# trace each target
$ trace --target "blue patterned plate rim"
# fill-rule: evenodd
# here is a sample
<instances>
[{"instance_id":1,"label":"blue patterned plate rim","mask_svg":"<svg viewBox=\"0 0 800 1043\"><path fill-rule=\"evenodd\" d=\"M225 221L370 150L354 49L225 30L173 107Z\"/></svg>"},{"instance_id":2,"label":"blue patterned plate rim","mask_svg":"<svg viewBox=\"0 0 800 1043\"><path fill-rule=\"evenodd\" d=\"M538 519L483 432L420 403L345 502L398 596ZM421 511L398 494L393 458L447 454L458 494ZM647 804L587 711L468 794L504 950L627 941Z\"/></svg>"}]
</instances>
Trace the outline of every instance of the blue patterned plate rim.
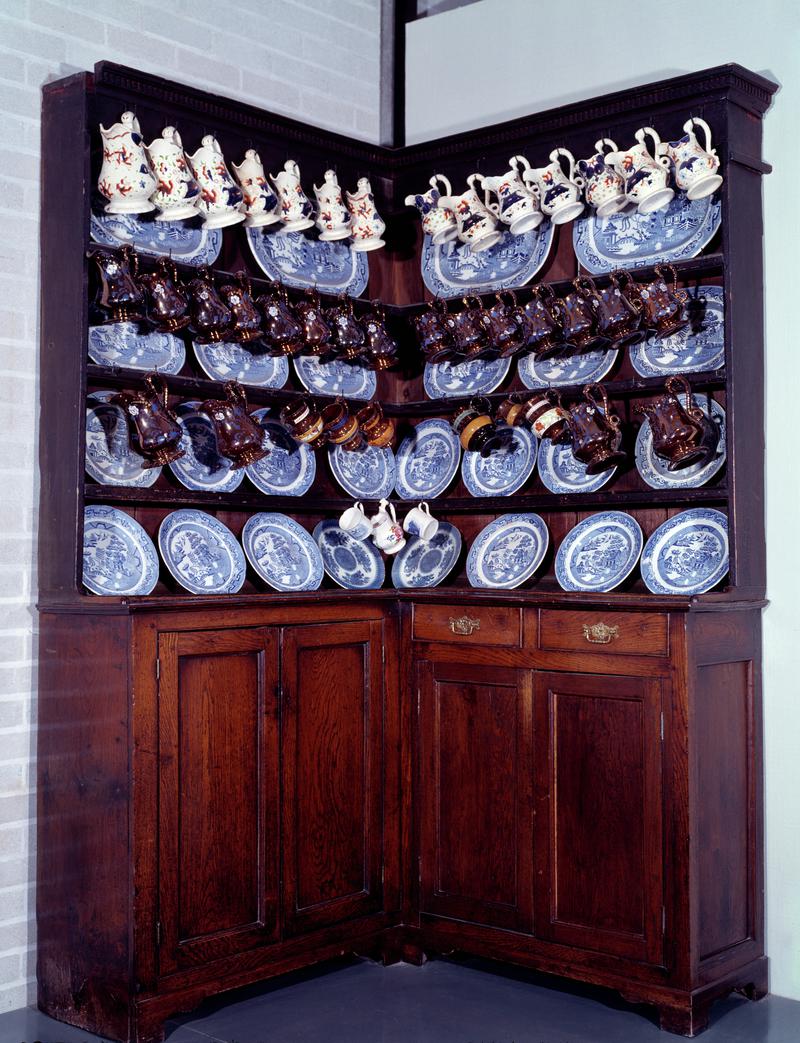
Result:
<instances>
[{"instance_id":1,"label":"blue patterned plate rim","mask_svg":"<svg viewBox=\"0 0 800 1043\"><path fill-rule=\"evenodd\" d=\"M496 518L485 526L477 536L470 548L467 559L467 574L470 585L476 588L505 589L513 589L530 579L542 563L549 545L550 535L546 523L538 514L532 513L511 514ZM500 530L513 528L514 526L523 527L534 533L538 541L537 551L534 557L507 582L494 584L481 581L477 571L482 562L483 552Z\"/></svg>"},{"instance_id":2,"label":"blue patterned plate rim","mask_svg":"<svg viewBox=\"0 0 800 1043\"><path fill-rule=\"evenodd\" d=\"M342 396L350 399L369 400L375 395L377 388L377 377L375 372L364 366L339 360L325 363L312 356L297 356L292 359L295 371L300 381L309 392L320 395L333 397ZM319 377L318 381L313 380L315 371Z\"/></svg>"},{"instance_id":3,"label":"blue patterned plate rim","mask_svg":"<svg viewBox=\"0 0 800 1043\"><path fill-rule=\"evenodd\" d=\"M426 395L432 399L439 399L477 394L488 394L496 390L506 378L513 360L509 358L503 359L499 358L494 360L468 360L458 363L425 363L423 383ZM446 386L447 377L452 374L449 387ZM453 374L453 370L462 370L462 374L457 373ZM472 379L467 373L473 374Z\"/></svg>"},{"instance_id":4,"label":"blue patterned plate rim","mask_svg":"<svg viewBox=\"0 0 800 1043\"><path fill-rule=\"evenodd\" d=\"M615 363L618 355L618 349L610 348L566 357L562 359L556 358L542 360L531 354L523 355L518 358L518 373L521 381L525 387L534 390L542 388L566 386L599 381L609 374Z\"/></svg>"},{"instance_id":5,"label":"blue patterned plate rim","mask_svg":"<svg viewBox=\"0 0 800 1043\"><path fill-rule=\"evenodd\" d=\"M459 469L461 450L460 441L448 422L440 419L431 419L423 421L417 425L413 434L406 437L400 445L396 455L396 469L395 490L402 499L434 499L442 494L452 481ZM409 467L414 467L415 457L422 440L431 437L435 432L448 443L451 458L448 468L440 474L435 483L428 488L416 487L410 484L406 473Z\"/></svg>"},{"instance_id":6,"label":"blue patterned plate rim","mask_svg":"<svg viewBox=\"0 0 800 1043\"><path fill-rule=\"evenodd\" d=\"M524 427L512 427L508 435L509 439L520 447L523 457L522 465L514 473L504 475L500 465L504 459L510 456L504 447L493 452L487 457L482 457L479 451L465 451L462 458L461 471L462 479L469 493L475 497L499 496L511 495L519 490L528 480L535 470L537 459L537 440L535 435ZM492 487L481 480L487 474L506 478L505 484Z\"/></svg>"},{"instance_id":7,"label":"blue patterned plate rim","mask_svg":"<svg viewBox=\"0 0 800 1043\"><path fill-rule=\"evenodd\" d=\"M172 576L185 589L194 594L232 594L240 591L246 576L246 563L243 550L230 529L212 515L193 509L179 509L163 518L158 531L158 546L163 560ZM230 577L218 586L200 586L191 582L179 569L168 552L168 540L177 528L190 525L204 528L216 537L215 543L222 546L228 555L230 566Z\"/></svg>"},{"instance_id":8,"label":"blue patterned plate rim","mask_svg":"<svg viewBox=\"0 0 800 1043\"><path fill-rule=\"evenodd\" d=\"M354 298L360 296L366 288L369 277L369 266L366 253L352 250L346 242L327 242L311 239L299 232L283 233L256 227L245 229L247 240L252 254L259 266L270 279L297 288L316 288L323 292L346 293Z\"/></svg>"},{"instance_id":9,"label":"blue patterned plate rim","mask_svg":"<svg viewBox=\"0 0 800 1043\"><path fill-rule=\"evenodd\" d=\"M269 586L281 591L301 591L318 589L322 581L324 571L321 553L317 544L307 530L291 517L277 512L261 512L249 517L242 531L242 545L248 560L254 570ZM295 546L305 553L309 575L306 581L296 586L277 577L274 572L264 568L255 551L255 542L261 529L266 526L271 526L279 531L287 541L294 541Z\"/></svg>"},{"instance_id":10,"label":"blue patterned plate rim","mask_svg":"<svg viewBox=\"0 0 800 1043\"><path fill-rule=\"evenodd\" d=\"M690 301L705 299L708 303L707 308L720 315L720 320L713 322L710 331L706 326L708 315L704 316L700 329L695 331L689 327L666 338L651 337L628 348L632 366L639 375L645 377L670 375L676 373L707 372L720 368L724 364L725 356L724 333L724 296L722 287L714 285L700 285L690 291ZM673 360L664 364L654 357L666 349L672 354Z\"/></svg>"},{"instance_id":11,"label":"blue patterned plate rim","mask_svg":"<svg viewBox=\"0 0 800 1043\"><path fill-rule=\"evenodd\" d=\"M215 481L211 475L206 481L194 477L190 470L190 461L196 461L195 452L185 454L169 463L169 468L180 483L186 488L192 491L234 492L244 479L245 469L233 469L231 461L217 452L216 438L211 420L197 409L201 403L194 400L188 400L180 403L175 410L180 425L184 433L180 443L183 447L185 440L193 445L189 430L186 425L186 420L199 421L208 433L213 444L215 457L230 466L225 470L218 468L213 472L214 476L223 471Z\"/></svg>"},{"instance_id":12,"label":"blue patterned plate rim","mask_svg":"<svg viewBox=\"0 0 800 1043\"><path fill-rule=\"evenodd\" d=\"M265 354L256 354L250 351L242 344L227 342L212 344L202 344L192 340L192 346L199 365L210 379L224 381L234 379L247 386L264 387L279 389L284 387L289 377L289 359L283 356L272 356ZM221 351L227 351L235 357L240 354L244 363L235 371L225 372L217 367L212 356ZM249 368L246 363L248 357L254 361ZM254 378L260 375L260 379Z\"/></svg>"},{"instance_id":13,"label":"blue patterned plate rim","mask_svg":"<svg viewBox=\"0 0 800 1043\"><path fill-rule=\"evenodd\" d=\"M150 371L154 370L168 374L178 374L185 364L186 350L183 341L173 334L150 331L140 331L134 322L122 322L88 327L87 352L92 361L99 365L120 366L131 369ZM103 351L103 342L115 337L147 345L157 341L161 343L155 358L151 349L149 361L139 362L134 355L120 353L115 359L107 349ZM159 365L159 358L163 358L163 362Z\"/></svg>"},{"instance_id":14,"label":"blue patterned plate rim","mask_svg":"<svg viewBox=\"0 0 800 1043\"><path fill-rule=\"evenodd\" d=\"M316 474L316 456L309 446L295 440L286 426L278 420L267 415L271 412L268 406L250 412L251 418L255 420L265 432L264 438L270 445L270 454L258 461L245 467L245 472L248 478L258 490L267 495L279 495L300 496L305 494L314 482ZM270 430L274 430L294 445L300 461L300 470L294 482L289 485L275 485L270 483L268 479L272 470L270 458L274 450L274 441Z\"/></svg>"},{"instance_id":15,"label":"blue patterned plate rim","mask_svg":"<svg viewBox=\"0 0 800 1043\"><path fill-rule=\"evenodd\" d=\"M99 484L125 487L148 488L155 483L162 470L160 466L149 468L143 467L144 459L129 445L127 421L122 407L111 403L110 399L117 393L112 390L93 392L87 395L86 418L86 426L85 471ZM118 418L117 422L123 424L130 455L136 461L141 461L143 465L138 465L138 473L127 479L121 479L108 474L97 467L90 453L90 433L88 429L92 415L97 415L98 405L115 414Z\"/></svg>"},{"instance_id":16,"label":"blue patterned plate rim","mask_svg":"<svg viewBox=\"0 0 800 1043\"><path fill-rule=\"evenodd\" d=\"M319 547L325 572L332 580L345 589L378 589L383 585L385 578L385 565L381 554L370 539L363 541L357 541L339 527L338 521L333 518L319 522L313 531L313 536ZM359 552L369 558L374 567L371 579L366 583L356 584L344 582L342 577L347 575L340 569L338 576L329 563L328 556L330 548L326 541L328 534L333 532L340 546L346 549L357 562Z\"/></svg>"},{"instance_id":17,"label":"blue patterned plate rim","mask_svg":"<svg viewBox=\"0 0 800 1043\"><path fill-rule=\"evenodd\" d=\"M592 476L586 474L586 466L573 458L570 444L562 445L553 443L550 439L545 438L540 442L538 452L538 462L539 476L546 489L558 495L566 494L595 492L607 484L616 473L616 466ZM568 454L576 470L584 473L584 484L572 485L566 482L557 470L554 461Z\"/></svg>"},{"instance_id":18,"label":"blue patterned plate rim","mask_svg":"<svg viewBox=\"0 0 800 1043\"><path fill-rule=\"evenodd\" d=\"M642 555L641 570L645 584L651 592L658 594L693 596L705 593L717 585L727 573L729 566L728 520L724 513L712 508L690 508L666 520L649 536ZM667 538L684 527L704 525L713 531L723 548L723 552L716 565L704 578L693 585L680 587L665 582L656 568Z\"/></svg>"},{"instance_id":19,"label":"blue patterned plate rim","mask_svg":"<svg viewBox=\"0 0 800 1043\"><path fill-rule=\"evenodd\" d=\"M193 266L212 265L218 258L222 244L222 229L209 229L200 225L190 226L183 222L167 222L145 221L135 214L92 214L90 221L90 237L99 244L114 247L124 244L131 244L140 253L152 257L171 256L176 260Z\"/></svg>"},{"instance_id":20,"label":"blue patterned plate rim","mask_svg":"<svg viewBox=\"0 0 800 1043\"><path fill-rule=\"evenodd\" d=\"M332 474L341 487L350 495L360 500L367 499L379 500L390 496L394 488L396 473L396 460L391 447L380 448L371 446L354 452L345 450L338 446L328 446L328 459ZM369 461L373 461L381 473L378 482L362 469L361 480L370 483L361 488L351 480L352 474L347 473L343 465L349 464L355 469L360 463L364 465Z\"/></svg>"},{"instance_id":21,"label":"blue patterned plate rim","mask_svg":"<svg viewBox=\"0 0 800 1043\"><path fill-rule=\"evenodd\" d=\"M397 589L428 588L438 586L450 573L457 563L461 553L462 538L459 530L450 523L440 522L436 535L427 544L418 537L409 536L405 547L400 550L393 560L391 575L393 584ZM402 572L409 558L421 552L423 558L427 548L431 552L440 551L442 562L433 582L424 584L403 582ZM442 545L446 536L447 542L446 546Z\"/></svg>"},{"instance_id":22,"label":"blue patterned plate rim","mask_svg":"<svg viewBox=\"0 0 800 1043\"><path fill-rule=\"evenodd\" d=\"M647 485L654 489L673 488L696 488L705 484L715 476L726 462L726 416L723 407L711 398L711 416L720 423L720 443L714 456L708 462L695 464L681 470L670 472L666 461L661 461L653 452L652 435L649 419L645 418L637 434L635 446L635 464L638 472ZM707 397L701 395L692 395L693 401L708 415ZM686 394L679 394L680 401L686 406Z\"/></svg>"},{"instance_id":23,"label":"blue patterned plate rim","mask_svg":"<svg viewBox=\"0 0 800 1043\"><path fill-rule=\"evenodd\" d=\"M605 592L615 589L632 573L640 557L644 540L641 528L635 518L622 511L607 511L594 514L584 519L571 529L557 550L555 566L556 577L562 589L569 591ZM630 550L621 568L601 584L582 584L569 578L568 571L570 560L573 552L582 540L601 525L616 527L624 531L630 542Z\"/></svg>"},{"instance_id":24,"label":"blue patterned plate rim","mask_svg":"<svg viewBox=\"0 0 800 1043\"><path fill-rule=\"evenodd\" d=\"M83 565L82 581L85 587L92 593L103 596L143 596L152 592L159 578L159 562L155 547L145 529L132 517L119 509L106 505L89 505L84 510ZM105 587L92 581L87 572L86 564L87 556L87 533L91 537L92 526L100 523L120 530L124 533L141 555L143 567L138 576L127 588L114 589ZM109 568L114 568L113 564L109 561Z\"/></svg>"}]
</instances>

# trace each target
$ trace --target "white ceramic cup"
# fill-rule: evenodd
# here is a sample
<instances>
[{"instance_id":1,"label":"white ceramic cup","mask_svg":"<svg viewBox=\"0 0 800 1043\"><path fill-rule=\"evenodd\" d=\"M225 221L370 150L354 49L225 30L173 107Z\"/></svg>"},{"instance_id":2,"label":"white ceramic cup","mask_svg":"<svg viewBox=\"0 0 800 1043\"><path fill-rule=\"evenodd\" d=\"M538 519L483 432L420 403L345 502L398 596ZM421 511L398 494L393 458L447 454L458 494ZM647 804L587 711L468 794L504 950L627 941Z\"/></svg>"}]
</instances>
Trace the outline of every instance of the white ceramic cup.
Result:
<instances>
[{"instance_id":1,"label":"white ceramic cup","mask_svg":"<svg viewBox=\"0 0 800 1043\"><path fill-rule=\"evenodd\" d=\"M345 510L339 520L339 527L353 538L357 540L364 540L372 534L373 528L371 520L366 516L361 502L356 502L353 506Z\"/></svg>"},{"instance_id":2,"label":"white ceramic cup","mask_svg":"<svg viewBox=\"0 0 800 1043\"><path fill-rule=\"evenodd\" d=\"M421 501L418 506L413 508L406 516L403 527L406 532L419 538L426 542L430 540L435 536L439 526L438 520L431 515L429 505Z\"/></svg>"},{"instance_id":3,"label":"white ceramic cup","mask_svg":"<svg viewBox=\"0 0 800 1043\"><path fill-rule=\"evenodd\" d=\"M401 525L397 521L394 505L382 499L379 512L372 518L373 532L373 539L376 546L387 554L394 554L404 547L406 542Z\"/></svg>"}]
</instances>

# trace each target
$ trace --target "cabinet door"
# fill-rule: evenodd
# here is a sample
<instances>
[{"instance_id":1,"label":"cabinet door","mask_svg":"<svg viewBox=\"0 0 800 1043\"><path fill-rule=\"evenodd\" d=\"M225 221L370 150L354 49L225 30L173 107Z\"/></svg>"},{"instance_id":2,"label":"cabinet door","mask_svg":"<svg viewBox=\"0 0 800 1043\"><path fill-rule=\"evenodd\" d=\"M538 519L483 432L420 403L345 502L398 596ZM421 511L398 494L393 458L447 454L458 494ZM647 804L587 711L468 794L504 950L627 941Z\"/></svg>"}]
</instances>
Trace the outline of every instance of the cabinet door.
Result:
<instances>
[{"instance_id":1,"label":"cabinet door","mask_svg":"<svg viewBox=\"0 0 800 1043\"><path fill-rule=\"evenodd\" d=\"M283 638L283 934L298 934L382 909L382 791L381 774L383 715L382 624L378 621L359 621L286 628Z\"/></svg>"},{"instance_id":2,"label":"cabinet door","mask_svg":"<svg viewBox=\"0 0 800 1043\"><path fill-rule=\"evenodd\" d=\"M538 938L659 964L663 956L662 799L661 682L641 677L561 673L536 674L534 718L536 790L536 851L535 932Z\"/></svg>"},{"instance_id":3,"label":"cabinet door","mask_svg":"<svg viewBox=\"0 0 800 1043\"><path fill-rule=\"evenodd\" d=\"M161 928L159 966L161 974L271 942L278 937L279 793L278 632L264 628L160 634L159 640L159 913Z\"/></svg>"},{"instance_id":4,"label":"cabinet door","mask_svg":"<svg viewBox=\"0 0 800 1043\"><path fill-rule=\"evenodd\" d=\"M531 703L531 672L505 668L423 661L418 668L419 696L418 735L419 769L418 802L420 825L420 911L481 924L530 931L532 918Z\"/></svg>"}]
</instances>

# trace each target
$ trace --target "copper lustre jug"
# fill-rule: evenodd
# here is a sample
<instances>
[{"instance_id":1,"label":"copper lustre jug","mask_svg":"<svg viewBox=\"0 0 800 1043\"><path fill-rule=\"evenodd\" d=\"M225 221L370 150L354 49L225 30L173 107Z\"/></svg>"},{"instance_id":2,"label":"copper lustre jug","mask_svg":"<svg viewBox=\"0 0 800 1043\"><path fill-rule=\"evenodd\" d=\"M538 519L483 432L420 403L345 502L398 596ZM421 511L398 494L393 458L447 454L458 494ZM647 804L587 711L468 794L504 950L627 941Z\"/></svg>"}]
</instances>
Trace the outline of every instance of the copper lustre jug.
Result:
<instances>
[{"instance_id":1,"label":"copper lustre jug","mask_svg":"<svg viewBox=\"0 0 800 1043\"><path fill-rule=\"evenodd\" d=\"M228 335L231 340L244 344L257 340L263 336L262 317L253 300L250 280L244 269L236 272L231 283L221 285L219 293L232 315L231 328Z\"/></svg>"},{"instance_id":2,"label":"copper lustre jug","mask_svg":"<svg viewBox=\"0 0 800 1043\"><path fill-rule=\"evenodd\" d=\"M688 381L681 375L670 376L665 385L666 393L651 402L643 402L636 407L636 411L647 416L652 434L654 453L668 462L668 470L676 471L710 459L716 451L719 438L719 429L710 416L694 403ZM676 389L683 390L686 406L681 402Z\"/></svg>"},{"instance_id":3,"label":"copper lustre jug","mask_svg":"<svg viewBox=\"0 0 800 1043\"><path fill-rule=\"evenodd\" d=\"M157 332L173 333L186 327L190 320L188 298L179 286L177 268L171 258L161 257L157 259L155 271L143 274L138 280L146 292L146 318Z\"/></svg>"},{"instance_id":4,"label":"copper lustre jug","mask_svg":"<svg viewBox=\"0 0 800 1043\"><path fill-rule=\"evenodd\" d=\"M271 355L278 356L289 356L297 354L302 348L304 343L303 328L289 307L286 292L282 286L274 285L262 296L257 299L257 304L261 310L263 317L264 340Z\"/></svg>"},{"instance_id":5,"label":"copper lustre jug","mask_svg":"<svg viewBox=\"0 0 800 1043\"><path fill-rule=\"evenodd\" d=\"M524 309L528 322L526 349L541 359L560 354L566 347L565 340L565 328L568 322L568 317L562 301L555 296L550 286L546 284L538 284L533 290L531 300L526 304Z\"/></svg>"},{"instance_id":6,"label":"copper lustre jug","mask_svg":"<svg viewBox=\"0 0 800 1043\"><path fill-rule=\"evenodd\" d=\"M573 454L578 461L586 465L587 474L594 475L625 462L625 453L621 450L622 436L620 418L611 412L606 391L600 384L594 383L583 387L583 399L569 408L569 422Z\"/></svg>"},{"instance_id":7,"label":"copper lustre jug","mask_svg":"<svg viewBox=\"0 0 800 1043\"><path fill-rule=\"evenodd\" d=\"M190 281L188 288L190 296L190 312L191 318L190 329L199 343L213 343L225 340L231 331L232 315L231 311L221 298L214 285L211 271L206 265L199 269L195 278Z\"/></svg>"},{"instance_id":8,"label":"copper lustre jug","mask_svg":"<svg viewBox=\"0 0 800 1043\"><path fill-rule=\"evenodd\" d=\"M314 288L307 291L305 297L295 304L294 313L301 326L304 344L304 353L320 357L324 357L332 351L331 338L331 329L324 316L318 291Z\"/></svg>"},{"instance_id":9,"label":"copper lustre jug","mask_svg":"<svg viewBox=\"0 0 800 1043\"><path fill-rule=\"evenodd\" d=\"M235 381L229 381L224 384L225 398L217 400L206 400L199 406L199 410L209 417L214 427L219 453L232 461L234 470L255 462L267 455L268 450L264 444L263 429L248 415L246 396L242 386Z\"/></svg>"},{"instance_id":10,"label":"copper lustre jug","mask_svg":"<svg viewBox=\"0 0 800 1043\"><path fill-rule=\"evenodd\" d=\"M142 291L137 284L138 264L137 256L129 245L124 245L118 253L102 250L92 251L92 257L97 267L100 279L100 284L95 303L106 323L140 320L144 318L144 299Z\"/></svg>"},{"instance_id":11,"label":"copper lustre jug","mask_svg":"<svg viewBox=\"0 0 800 1043\"><path fill-rule=\"evenodd\" d=\"M123 391L113 396L111 402L120 405L133 426L133 441L136 449L144 458L144 467L149 468L164 465L183 456L184 452L180 447L183 431L174 413L169 409L167 384L163 377L155 373L148 373L144 379L145 389L140 391Z\"/></svg>"}]
</instances>

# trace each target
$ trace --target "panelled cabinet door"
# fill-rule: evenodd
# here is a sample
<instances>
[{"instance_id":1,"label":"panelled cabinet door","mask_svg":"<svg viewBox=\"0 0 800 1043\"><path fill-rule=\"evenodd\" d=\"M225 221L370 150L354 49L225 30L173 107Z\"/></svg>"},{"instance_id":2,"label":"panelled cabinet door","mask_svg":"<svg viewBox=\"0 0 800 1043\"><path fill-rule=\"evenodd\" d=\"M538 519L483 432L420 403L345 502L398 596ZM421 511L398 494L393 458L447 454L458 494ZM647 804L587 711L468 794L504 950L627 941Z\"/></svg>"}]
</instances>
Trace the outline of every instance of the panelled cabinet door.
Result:
<instances>
[{"instance_id":1,"label":"panelled cabinet door","mask_svg":"<svg viewBox=\"0 0 800 1043\"><path fill-rule=\"evenodd\" d=\"M159 635L159 911L160 927L159 968L161 975L277 940L279 924L279 782L278 631L264 628L166 633Z\"/></svg>"},{"instance_id":2,"label":"panelled cabinet door","mask_svg":"<svg viewBox=\"0 0 800 1043\"><path fill-rule=\"evenodd\" d=\"M661 681L641 677L561 673L535 674L534 753L536 785L535 852L535 935L554 942L660 964L663 958L662 780Z\"/></svg>"},{"instance_id":3,"label":"panelled cabinet door","mask_svg":"<svg viewBox=\"0 0 800 1043\"><path fill-rule=\"evenodd\" d=\"M531 931L532 858L531 757L531 672L507 668L424 661L418 665L418 713L420 912L487 925L526 931Z\"/></svg>"},{"instance_id":4,"label":"panelled cabinet door","mask_svg":"<svg viewBox=\"0 0 800 1043\"><path fill-rule=\"evenodd\" d=\"M283 932L286 936L320 928L382 909L381 862L382 858L383 629L380 620L290 627L283 630Z\"/></svg>"}]
</instances>

